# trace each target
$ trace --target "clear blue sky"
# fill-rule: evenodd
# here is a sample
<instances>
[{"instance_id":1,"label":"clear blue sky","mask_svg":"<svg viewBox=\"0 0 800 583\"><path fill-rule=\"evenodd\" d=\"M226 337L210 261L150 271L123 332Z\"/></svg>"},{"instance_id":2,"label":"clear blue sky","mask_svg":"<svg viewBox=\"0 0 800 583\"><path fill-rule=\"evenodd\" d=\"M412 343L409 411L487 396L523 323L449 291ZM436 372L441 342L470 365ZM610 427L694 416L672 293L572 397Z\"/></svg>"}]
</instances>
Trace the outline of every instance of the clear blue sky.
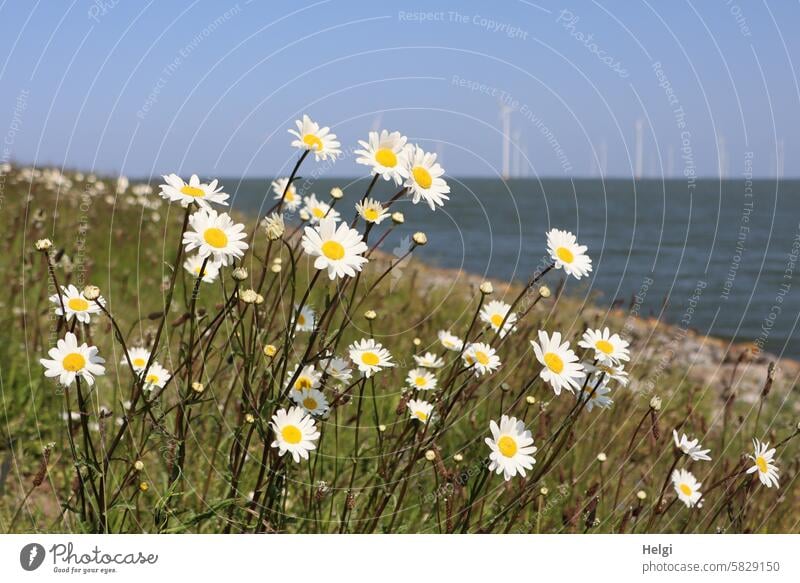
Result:
<instances>
[{"instance_id":1,"label":"clear blue sky","mask_svg":"<svg viewBox=\"0 0 800 583\"><path fill-rule=\"evenodd\" d=\"M174 171L212 176L267 176L285 172L293 157L286 128L303 112L332 127L347 147L376 127L400 130L439 153L449 174L498 175L503 165L500 98L509 104L512 143L508 163L512 173L549 176L590 175L604 167L609 175L629 176L637 169L635 127L641 119L643 175L695 171L699 174L739 176L751 166L757 176L775 176L777 161L783 157L786 176L796 176L800 151L800 91L798 87L800 2L711 1L534 3L523 1L298 2L258 1L135 2L128 0L0 1L0 132L3 136L3 158L141 176ZM350 157L323 171L342 176L360 173Z\"/></svg>"}]
</instances>

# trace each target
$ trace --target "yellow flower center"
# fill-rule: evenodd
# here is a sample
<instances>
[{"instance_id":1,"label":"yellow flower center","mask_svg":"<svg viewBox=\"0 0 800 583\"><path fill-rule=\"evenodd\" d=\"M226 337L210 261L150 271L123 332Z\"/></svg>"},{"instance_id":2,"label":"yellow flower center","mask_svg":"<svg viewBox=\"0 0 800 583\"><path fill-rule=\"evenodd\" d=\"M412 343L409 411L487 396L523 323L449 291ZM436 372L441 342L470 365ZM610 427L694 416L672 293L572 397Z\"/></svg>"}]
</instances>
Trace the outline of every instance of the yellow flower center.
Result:
<instances>
[{"instance_id":1,"label":"yellow flower center","mask_svg":"<svg viewBox=\"0 0 800 583\"><path fill-rule=\"evenodd\" d=\"M297 324L301 326L305 325L306 320L305 316L301 313L298 317Z\"/></svg>"},{"instance_id":2,"label":"yellow flower center","mask_svg":"<svg viewBox=\"0 0 800 583\"><path fill-rule=\"evenodd\" d=\"M310 397L306 397L303 401L303 406L307 409L312 411L317 409L318 405L317 401L314 398Z\"/></svg>"},{"instance_id":3,"label":"yellow flower center","mask_svg":"<svg viewBox=\"0 0 800 583\"><path fill-rule=\"evenodd\" d=\"M614 347L609 341L605 340L598 340L595 345L597 349L606 354L610 354L614 351Z\"/></svg>"},{"instance_id":4,"label":"yellow flower center","mask_svg":"<svg viewBox=\"0 0 800 583\"><path fill-rule=\"evenodd\" d=\"M564 367L564 362L556 353L549 352L544 355L544 360L547 367L555 373L559 374L563 371Z\"/></svg>"},{"instance_id":5,"label":"yellow flower center","mask_svg":"<svg viewBox=\"0 0 800 583\"><path fill-rule=\"evenodd\" d=\"M141 367L145 366L146 362L145 359L141 358L137 358L133 359L132 364L137 367Z\"/></svg>"},{"instance_id":6,"label":"yellow flower center","mask_svg":"<svg viewBox=\"0 0 800 583\"><path fill-rule=\"evenodd\" d=\"M379 213L376 209L372 208L368 208L363 211L363 215L365 219L371 222L376 220L378 218L379 214Z\"/></svg>"},{"instance_id":7,"label":"yellow flower center","mask_svg":"<svg viewBox=\"0 0 800 583\"><path fill-rule=\"evenodd\" d=\"M428 189L432 184L432 178L428 170L420 166L416 166L412 169L412 173L415 181L421 188Z\"/></svg>"},{"instance_id":8,"label":"yellow flower center","mask_svg":"<svg viewBox=\"0 0 800 583\"><path fill-rule=\"evenodd\" d=\"M693 492L691 488L685 483L681 483L679 486L680 491L686 496L691 496Z\"/></svg>"},{"instance_id":9,"label":"yellow flower center","mask_svg":"<svg viewBox=\"0 0 800 583\"><path fill-rule=\"evenodd\" d=\"M425 412L421 411L416 411L415 414L417 418L424 422L425 421L427 420L428 416Z\"/></svg>"},{"instance_id":10,"label":"yellow flower center","mask_svg":"<svg viewBox=\"0 0 800 583\"><path fill-rule=\"evenodd\" d=\"M205 230L203 236L206 243L218 249L226 247L228 243L228 238L224 231L216 227L212 227Z\"/></svg>"},{"instance_id":11,"label":"yellow flower center","mask_svg":"<svg viewBox=\"0 0 800 583\"><path fill-rule=\"evenodd\" d=\"M309 133L303 137L303 141L309 148L314 150L319 151L323 149L323 143L321 139L317 136Z\"/></svg>"},{"instance_id":12,"label":"yellow flower center","mask_svg":"<svg viewBox=\"0 0 800 583\"><path fill-rule=\"evenodd\" d=\"M323 255L327 258L331 260L341 260L345 255L345 250L343 246L337 241L330 240L324 242L321 248Z\"/></svg>"},{"instance_id":13,"label":"yellow flower center","mask_svg":"<svg viewBox=\"0 0 800 583\"><path fill-rule=\"evenodd\" d=\"M426 381L425 377L421 376L417 376L415 380L415 384L417 387L421 387L425 385Z\"/></svg>"},{"instance_id":14,"label":"yellow flower center","mask_svg":"<svg viewBox=\"0 0 800 583\"><path fill-rule=\"evenodd\" d=\"M159 377L157 375L153 374L149 374L146 378L146 382L151 384L155 384L159 381Z\"/></svg>"},{"instance_id":15,"label":"yellow flower center","mask_svg":"<svg viewBox=\"0 0 800 583\"><path fill-rule=\"evenodd\" d=\"M72 372L76 372L82 370L86 364L86 361L83 355L79 353L71 353L63 358L62 365L65 370Z\"/></svg>"},{"instance_id":16,"label":"yellow flower center","mask_svg":"<svg viewBox=\"0 0 800 583\"><path fill-rule=\"evenodd\" d=\"M764 457L762 456L758 456L756 460L756 465L760 473L767 473L768 471L768 466L766 461Z\"/></svg>"},{"instance_id":17,"label":"yellow flower center","mask_svg":"<svg viewBox=\"0 0 800 583\"><path fill-rule=\"evenodd\" d=\"M320 207L314 207L311 211L313 215L317 218L323 218L325 215L325 211Z\"/></svg>"},{"instance_id":18,"label":"yellow flower center","mask_svg":"<svg viewBox=\"0 0 800 583\"><path fill-rule=\"evenodd\" d=\"M371 366L375 366L379 364L380 360L379 356L376 353L369 351L362 353L362 362L367 365Z\"/></svg>"},{"instance_id":19,"label":"yellow flower center","mask_svg":"<svg viewBox=\"0 0 800 583\"><path fill-rule=\"evenodd\" d=\"M286 425L281 431L282 438L289 444L298 444L302 438L302 434L299 428L293 425Z\"/></svg>"},{"instance_id":20,"label":"yellow flower center","mask_svg":"<svg viewBox=\"0 0 800 583\"><path fill-rule=\"evenodd\" d=\"M559 247L556 251L556 255L561 261L565 263L570 264L574 261L574 256L572 252L568 249L564 247Z\"/></svg>"},{"instance_id":21,"label":"yellow flower center","mask_svg":"<svg viewBox=\"0 0 800 583\"><path fill-rule=\"evenodd\" d=\"M516 441L510 436L505 435L500 437L497 443L498 448L503 456L510 458L516 454L518 449Z\"/></svg>"},{"instance_id":22,"label":"yellow flower center","mask_svg":"<svg viewBox=\"0 0 800 583\"><path fill-rule=\"evenodd\" d=\"M185 195L193 197L204 197L205 193L202 189L195 187L186 185L181 188L180 192Z\"/></svg>"},{"instance_id":23,"label":"yellow flower center","mask_svg":"<svg viewBox=\"0 0 800 583\"><path fill-rule=\"evenodd\" d=\"M297 379L295 383L295 389L299 391L312 388L313 384L312 380L308 377L302 376Z\"/></svg>"},{"instance_id":24,"label":"yellow flower center","mask_svg":"<svg viewBox=\"0 0 800 583\"><path fill-rule=\"evenodd\" d=\"M295 197L293 190L293 188L291 188L285 192L284 200L290 202L294 201Z\"/></svg>"},{"instance_id":25,"label":"yellow flower center","mask_svg":"<svg viewBox=\"0 0 800 583\"><path fill-rule=\"evenodd\" d=\"M481 351L476 351L475 354L475 358L477 362L484 366L488 365L490 360L488 355L485 352Z\"/></svg>"},{"instance_id":26,"label":"yellow flower center","mask_svg":"<svg viewBox=\"0 0 800 583\"><path fill-rule=\"evenodd\" d=\"M382 166L391 168L396 166L397 162L397 157L395 153L390 149L386 148L382 148L376 151L375 156L376 161Z\"/></svg>"},{"instance_id":27,"label":"yellow flower center","mask_svg":"<svg viewBox=\"0 0 800 583\"><path fill-rule=\"evenodd\" d=\"M493 326L497 328L499 328L503 322L504 318L504 316L500 314L495 314L491 316L490 320Z\"/></svg>"},{"instance_id":28,"label":"yellow flower center","mask_svg":"<svg viewBox=\"0 0 800 583\"><path fill-rule=\"evenodd\" d=\"M77 298L72 298L68 300L67 305L69 308L75 311L84 311L88 309L89 305L88 301L79 297L75 297Z\"/></svg>"}]
</instances>

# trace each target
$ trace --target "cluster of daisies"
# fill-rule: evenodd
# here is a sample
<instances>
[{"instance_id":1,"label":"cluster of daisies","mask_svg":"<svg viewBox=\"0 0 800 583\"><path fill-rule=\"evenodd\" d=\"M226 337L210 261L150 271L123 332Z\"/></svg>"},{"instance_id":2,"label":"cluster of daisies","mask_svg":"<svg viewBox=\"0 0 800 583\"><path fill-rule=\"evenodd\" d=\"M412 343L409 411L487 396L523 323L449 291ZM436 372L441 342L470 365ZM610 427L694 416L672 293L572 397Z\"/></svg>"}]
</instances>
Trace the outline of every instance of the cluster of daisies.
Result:
<instances>
[{"instance_id":1,"label":"cluster of daisies","mask_svg":"<svg viewBox=\"0 0 800 583\"><path fill-rule=\"evenodd\" d=\"M754 453L747 456L754 464L746 469L747 474L757 473L760 482L768 488L779 487L779 471L774 462L776 448L769 448L769 444L753 438L753 445ZM701 491L702 483L697 480L693 473L683 467L673 471L671 478L678 499L689 508L702 506L703 495ZM678 434L677 430L673 430L673 440L678 454L688 457L690 461L712 461L709 455L710 449L703 449L697 438L691 439L685 434Z\"/></svg>"}]
</instances>

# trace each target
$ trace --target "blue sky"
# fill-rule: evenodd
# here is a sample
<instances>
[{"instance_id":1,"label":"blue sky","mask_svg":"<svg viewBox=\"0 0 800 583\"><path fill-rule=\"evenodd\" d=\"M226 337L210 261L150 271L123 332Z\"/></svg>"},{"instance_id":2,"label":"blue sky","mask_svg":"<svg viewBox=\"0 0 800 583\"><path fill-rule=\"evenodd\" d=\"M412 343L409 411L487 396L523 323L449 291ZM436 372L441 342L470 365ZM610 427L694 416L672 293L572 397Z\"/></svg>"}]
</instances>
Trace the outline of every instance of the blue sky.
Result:
<instances>
[{"instance_id":1,"label":"blue sky","mask_svg":"<svg viewBox=\"0 0 800 583\"><path fill-rule=\"evenodd\" d=\"M501 101L510 109L509 171L515 175L568 176L612 175L677 176L685 174L741 176L752 168L756 176L774 176L781 160L787 176L798 176L800 91L795 67L800 61L796 25L800 20L798 2L636 2L416 1L399 3L327 1L313 3L274 1L135 2L125 0L0 2L0 133L4 134L2 158L142 176L174 171L212 176L284 174L294 158L287 130L304 111L334 130L348 147L374 128L396 129L439 154L449 174L495 176L503 172ZM348 155L333 167L319 170L332 176L362 173ZM636 123L641 124L641 156L637 162Z\"/></svg>"}]
</instances>

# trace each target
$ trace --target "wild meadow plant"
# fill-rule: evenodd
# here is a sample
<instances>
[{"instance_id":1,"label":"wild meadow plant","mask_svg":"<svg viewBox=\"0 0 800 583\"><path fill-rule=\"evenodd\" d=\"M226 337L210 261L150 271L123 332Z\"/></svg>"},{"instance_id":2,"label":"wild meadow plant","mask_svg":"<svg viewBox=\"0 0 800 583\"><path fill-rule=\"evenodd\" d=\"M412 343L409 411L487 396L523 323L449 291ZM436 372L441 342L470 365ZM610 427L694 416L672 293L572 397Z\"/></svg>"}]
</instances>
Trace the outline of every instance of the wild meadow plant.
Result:
<instances>
[{"instance_id":1,"label":"wild meadow plant","mask_svg":"<svg viewBox=\"0 0 800 583\"><path fill-rule=\"evenodd\" d=\"M354 209L341 209L342 191L334 187L327 201L297 191L302 165L342 155L336 135L304 116L290 132L300 153L289 176L272 182L273 204L254 231L223 210L229 197L218 183L167 175L157 196L147 184L106 186L97 177L5 167L3 172L31 194L20 197L20 216L48 193L74 193L72 179L84 185L80 204L65 202L52 214L66 240L75 221L84 225L82 272L65 252L73 244L41 238L23 254L24 272L7 301L24 326L3 349L4 411L16 478L5 498L0 524L5 531L325 533L427 532L739 532L787 529L793 520L780 509L796 500L797 458L786 449L799 430L762 415L762 407L771 412L768 378L754 421L748 413L720 431L708 426L716 411L679 381L682 371L661 377L665 386L643 396L633 386L652 371L651 362L632 353L630 341L608 326L620 318L592 319L544 281L561 276L581 280L593 270L588 251L569 231L552 229L542 237L543 260L525 284L504 288L500 298L491 281L441 297L411 277L390 276L428 237L419 231L401 256L382 254L380 245L406 218L393 207L402 199L436 210L448 201L450 190L436 157L397 132L371 132L356 152L358 163L370 168L371 178ZM6 244L43 230L45 211L28 226L21 217ZM689 427L718 446L708 449L684 432ZM106 291L77 277L89 272L97 283L107 273ZM141 226L137 242L129 230L138 213ZM133 275L150 293L130 290ZM104 262L101 241L106 231L111 239ZM114 212L95 208L102 197ZM35 443L47 443L39 456L32 450ZM752 453L739 447L752 437ZM784 494L771 495L789 480ZM402 322L406 333L390 333ZM662 396L672 405L669 417Z\"/></svg>"}]
</instances>

